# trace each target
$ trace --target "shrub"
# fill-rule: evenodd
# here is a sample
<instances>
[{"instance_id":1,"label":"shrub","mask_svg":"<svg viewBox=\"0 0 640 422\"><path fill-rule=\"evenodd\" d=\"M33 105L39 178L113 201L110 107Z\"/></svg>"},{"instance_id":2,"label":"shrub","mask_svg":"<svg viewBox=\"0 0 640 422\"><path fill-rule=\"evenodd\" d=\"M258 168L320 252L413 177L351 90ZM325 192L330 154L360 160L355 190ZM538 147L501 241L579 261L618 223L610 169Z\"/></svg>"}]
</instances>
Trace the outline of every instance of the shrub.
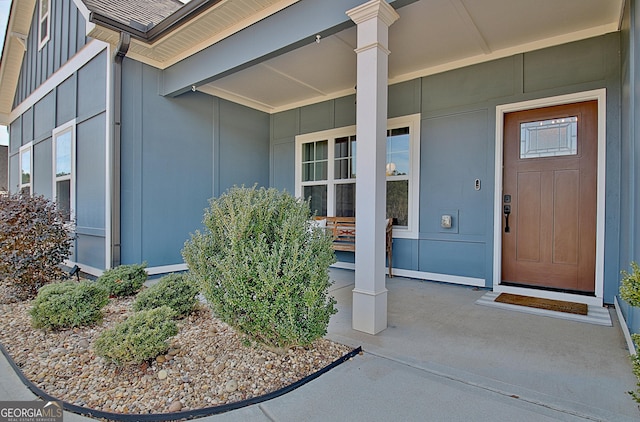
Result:
<instances>
[{"instance_id":1,"label":"shrub","mask_svg":"<svg viewBox=\"0 0 640 422\"><path fill-rule=\"evenodd\" d=\"M88 281L77 282L73 281L50 284L42 287L33 303L30 313L32 321L32 325L36 328L55 329L61 329L94 324L102 320L102 309L108 302L108 294L106 290L92 282Z\"/></svg>"},{"instance_id":2,"label":"shrub","mask_svg":"<svg viewBox=\"0 0 640 422\"><path fill-rule=\"evenodd\" d=\"M147 279L147 274L144 269L146 268L146 263L140 264L122 265L105 271L96 281L100 285L104 286L108 291L110 295L118 297L123 296L130 296L136 294L141 288L144 283Z\"/></svg>"},{"instance_id":3,"label":"shrub","mask_svg":"<svg viewBox=\"0 0 640 422\"><path fill-rule=\"evenodd\" d=\"M635 345L636 349L636 354L630 356L632 364L632 370L638 381L636 385L638 388L634 391L629 391L629 393L633 398L636 402L640 403L640 355L637 353L640 349L640 334L632 334L632 339Z\"/></svg>"},{"instance_id":4,"label":"shrub","mask_svg":"<svg viewBox=\"0 0 640 422\"><path fill-rule=\"evenodd\" d=\"M16 195L0 196L0 276L5 278L17 288L19 299L26 299L35 297L40 287L57 279L61 279L65 274L60 265L69 255L73 244L74 236L72 225L65 221L63 213L56 209L55 203L41 196Z\"/></svg>"},{"instance_id":5,"label":"shrub","mask_svg":"<svg viewBox=\"0 0 640 422\"><path fill-rule=\"evenodd\" d=\"M620 297L632 306L636 307L640 307L640 266L635 262L631 262L632 272L630 273L622 270L622 276L620 290Z\"/></svg>"},{"instance_id":6,"label":"shrub","mask_svg":"<svg viewBox=\"0 0 640 422\"><path fill-rule=\"evenodd\" d=\"M328 266L335 261L331 237L321 229L310 226L309 204L276 189L234 188L211 202L203 221L205 231L193 234L182 251L190 270L189 275L200 284L201 290L217 316L254 340L272 347L289 347L295 345L307 345L325 334L330 316L335 313L335 300L328 296L329 279Z\"/></svg>"},{"instance_id":7,"label":"shrub","mask_svg":"<svg viewBox=\"0 0 640 422\"><path fill-rule=\"evenodd\" d=\"M96 354L117 365L141 363L167 351L169 347L166 340L179 332L173 319L175 312L167 306L157 308L137 312L130 316L124 321L118 324L111 329L104 331L96 340L94 347Z\"/></svg>"},{"instance_id":8,"label":"shrub","mask_svg":"<svg viewBox=\"0 0 640 422\"><path fill-rule=\"evenodd\" d=\"M197 301L196 296L199 290L197 284L188 279L184 274L170 274L161 278L158 283L147 289L140 292L137 296L132 308L137 311L156 308L164 305L168 306L174 310L178 316L184 316L189 314L194 308Z\"/></svg>"},{"instance_id":9,"label":"shrub","mask_svg":"<svg viewBox=\"0 0 640 422\"><path fill-rule=\"evenodd\" d=\"M620 288L619 290L621 298L634 307L640 307L640 266L635 262L631 262L632 272L630 273L623 270ZM633 397L636 402L640 403L640 355L636 353L631 358L634 374L638 380L637 385L639 388L635 391L630 391L629 394ZM635 343L637 353L640 347L640 334L632 334L632 338Z\"/></svg>"}]
</instances>

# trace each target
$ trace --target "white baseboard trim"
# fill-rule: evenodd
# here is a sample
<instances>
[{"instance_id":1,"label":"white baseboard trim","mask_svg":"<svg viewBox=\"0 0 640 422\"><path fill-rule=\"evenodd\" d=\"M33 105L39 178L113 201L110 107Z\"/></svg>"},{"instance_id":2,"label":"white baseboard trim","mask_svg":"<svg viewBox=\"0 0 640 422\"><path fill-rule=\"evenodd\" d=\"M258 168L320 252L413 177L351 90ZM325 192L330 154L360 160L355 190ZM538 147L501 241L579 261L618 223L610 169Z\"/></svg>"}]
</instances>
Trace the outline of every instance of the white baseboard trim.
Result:
<instances>
[{"instance_id":1,"label":"white baseboard trim","mask_svg":"<svg viewBox=\"0 0 640 422\"><path fill-rule=\"evenodd\" d=\"M451 275L435 273L393 268L392 272L394 276L404 277L424 280L441 282L478 287L485 287L485 279ZM355 264L347 262L337 262L330 267L334 268L350 270L355 270Z\"/></svg>"},{"instance_id":2,"label":"white baseboard trim","mask_svg":"<svg viewBox=\"0 0 640 422\"><path fill-rule=\"evenodd\" d=\"M183 263L181 264L177 264L162 266L153 267L149 267L145 269L148 275L168 274L168 273L185 271L188 269L187 264ZM75 265L79 265L80 271L97 277L101 276L105 270L96 268L80 263L73 261L66 260L64 264L69 267L73 267Z\"/></svg>"},{"instance_id":3,"label":"white baseboard trim","mask_svg":"<svg viewBox=\"0 0 640 422\"><path fill-rule=\"evenodd\" d=\"M344 269L349 270L355 271L355 263L343 262L338 261L330 266L332 268Z\"/></svg>"},{"instance_id":4,"label":"white baseboard trim","mask_svg":"<svg viewBox=\"0 0 640 422\"><path fill-rule=\"evenodd\" d=\"M168 274L169 273L186 271L188 268L186 262L181 264L176 264L163 266L151 267L145 269L148 275Z\"/></svg>"},{"instance_id":5,"label":"white baseboard trim","mask_svg":"<svg viewBox=\"0 0 640 422\"><path fill-rule=\"evenodd\" d=\"M432 281L444 282L454 284L478 287L485 287L486 285L485 279L436 273L425 272L393 268L393 275L397 276L420 279Z\"/></svg>"},{"instance_id":6,"label":"white baseboard trim","mask_svg":"<svg viewBox=\"0 0 640 422\"><path fill-rule=\"evenodd\" d=\"M614 305L618 319L620 323L627 345L628 350L631 355L635 355L636 351L626 320L623 315L618 301L618 297L614 295Z\"/></svg>"},{"instance_id":7,"label":"white baseboard trim","mask_svg":"<svg viewBox=\"0 0 640 422\"><path fill-rule=\"evenodd\" d=\"M103 274L104 270L93 267L80 263L74 261L66 260L65 259L64 264L64 265L70 267L70 268L76 265L78 266L81 272L94 276L98 277Z\"/></svg>"}]
</instances>

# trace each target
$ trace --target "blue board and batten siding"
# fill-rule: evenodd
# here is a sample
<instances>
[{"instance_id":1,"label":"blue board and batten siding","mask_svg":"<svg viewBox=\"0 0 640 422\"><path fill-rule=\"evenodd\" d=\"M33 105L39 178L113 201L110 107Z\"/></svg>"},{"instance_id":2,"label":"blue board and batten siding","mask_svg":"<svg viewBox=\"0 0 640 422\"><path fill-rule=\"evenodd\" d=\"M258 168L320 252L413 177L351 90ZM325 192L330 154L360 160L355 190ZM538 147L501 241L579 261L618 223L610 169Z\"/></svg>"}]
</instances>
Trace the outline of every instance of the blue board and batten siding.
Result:
<instances>
[{"instance_id":1,"label":"blue board and batten siding","mask_svg":"<svg viewBox=\"0 0 640 422\"><path fill-rule=\"evenodd\" d=\"M51 19L50 40L38 51L37 16L37 6L34 14L14 101L15 106L34 102L10 124L10 165L9 182L11 191L17 191L19 182L19 147L32 143L33 152L32 187L34 193L53 199L52 133L54 129L75 119L76 123L76 210L77 240L71 259L82 265L100 269L105 268L106 241L105 227L106 187L106 167L107 69L110 60L105 50L78 67L70 76L50 91L34 99L35 91L50 77L63 66L68 65L68 60L87 44L84 19L71 0L51 1Z\"/></svg>"},{"instance_id":2,"label":"blue board and batten siding","mask_svg":"<svg viewBox=\"0 0 640 422\"><path fill-rule=\"evenodd\" d=\"M603 36L510 57L430 76L389 87L389 118L421 112L419 227L418 239L394 239L394 267L406 270L484 279L489 288L493 283L493 213L495 173L495 126L497 105L601 88L607 88L607 142L606 207L605 302L610 303L617 292L618 257L620 176L619 49L619 33ZM355 124L355 97L347 97L274 114L271 118L271 184L277 188L294 192L295 136ZM458 217L455 229L448 232L440 228L441 214L452 214ZM482 189L477 192L474 187L475 179L481 179ZM352 262L353 255L342 254L339 259Z\"/></svg>"},{"instance_id":3,"label":"blue board and batten siding","mask_svg":"<svg viewBox=\"0 0 640 422\"><path fill-rule=\"evenodd\" d=\"M620 213L620 234L619 267L630 272L630 264L633 260L640 263L640 199L640 169L638 165L640 161L640 91L640 51L637 50L640 45L640 29L637 24L640 20L640 11L637 6L637 1L625 3L625 10L623 16L621 31L621 48L622 116L621 135L622 139L621 160L621 180L625 183L621 186L620 199L621 206ZM620 307L631 332L640 333L640 308L635 308L620 300Z\"/></svg>"},{"instance_id":4,"label":"blue board and batten siding","mask_svg":"<svg viewBox=\"0 0 640 422\"><path fill-rule=\"evenodd\" d=\"M56 0L50 2L50 39L39 51L38 46L38 10L37 1L31 27L27 40L27 47L14 100L14 107L23 101L48 78L81 49L88 41L86 34L86 22L72 0Z\"/></svg>"},{"instance_id":5,"label":"blue board and batten siding","mask_svg":"<svg viewBox=\"0 0 640 422\"><path fill-rule=\"evenodd\" d=\"M189 92L174 98L161 96L157 94L159 70L126 58L123 63L123 74L121 176L121 259L124 264L146 262L149 267L182 264L181 250L190 233L201 227L203 215L209 199L219 195L234 185L251 185L269 186L269 118L267 114L197 92Z\"/></svg>"}]
</instances>

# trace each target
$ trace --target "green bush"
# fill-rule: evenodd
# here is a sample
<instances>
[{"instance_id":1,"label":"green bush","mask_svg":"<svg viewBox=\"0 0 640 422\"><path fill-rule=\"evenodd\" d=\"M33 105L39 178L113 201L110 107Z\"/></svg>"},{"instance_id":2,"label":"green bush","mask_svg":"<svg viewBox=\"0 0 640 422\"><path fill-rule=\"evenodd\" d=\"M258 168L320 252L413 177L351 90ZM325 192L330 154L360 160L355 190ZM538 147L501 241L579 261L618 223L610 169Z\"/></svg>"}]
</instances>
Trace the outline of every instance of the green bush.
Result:
<instances>
[{"instance_id":1,"label":"green bush","mask_svg":"<svg viewBox=\"0 0 640 422\"><path fill-rule=\"evenodd\" d=\"M50 284L42 287L33 303L30 313L32 321L32 325L36 328L55 329L69 328L94 324L102 320L102 309L108 302L108 294L106 290L92 282L86 281L79 282L68 281L66 282Z\"/></svg>"},{"instance_id":2,"label":"green bush","mask_svg":"<svg viewBox=\"0 0 640 422\"><path fill-rule=\"evenodd\" d=\"M636 307L640 307L640 266L635 262L631 262L632 272L630 273L622 270L622 276L620 290L620 297L632 306Z\"/></svg>"},{"instance_id":3,"label":"green bush","mask_svg":"<svg viewBox=\"0 0 640 422\"><path fill-rule=\"evenodd\" d=\"M96 354L117 365L141 363L167 351L169 347L166 340L178 333L178 329L174 320L175 312L167 306L137 312L111 329L104 331L96 340L94 347Z\"/></svg>"},{"instance_id":4,"label":"green bush","mask_svg":"<svg viewBox=\"0 0 640 422\"><path fill-rule=\"evenodd\" d=\"M0 195L0 277L5 279L16 287L18 298L23 300L35 297L40 287L57 279L61 279L66 274L59 265L69 256L74 238L72 225L66 221L62 212L56 209L55 203L41 196L15 194L7 196Z\"/></svg>"},{"instance_id":5,"label":"green bush","mask_svg":"<svg viewBox=\"0 0 640 422\"><path fill-rule=\"evenodd\" d=\"M637 387L636 391L630 391L629 393L633 398L636 402L640 403L640 355L637 353L640 349L640 334L632 334L632 338L636 348L636 353L630 357L632 364L633 372L636 377L638 381L637 383Z\"/></svg>"},{"instance_id":6,"label":"green bush","mask_svg":"<svg viewBox=\"0 0 640 422\"><path fill-rule=\"evenodd\" d=\"M132 308L137 311L156 308L164 305L168 306L174 310L178 316L184 316L189 314L194 308L197 301L196 297L199 291L197 284L190 280L184 274L170 274L161 278L158 283L145 290L141 291L137 296Z\"/></svg>"},{"instance_id":7,"label":"green bush","mask_svg":"<svg viewBox=\"0 0 640 422\"><path fill-rule=\"evenodd\" d=\"M328 268L335 260L331 238L323 229L311 227L309 204L276 189L234 188L211 202L204 216L204 231L193 234L183 249L183 256L190 269L189 276L198 282L204 295L217 316L254 340L272 347L289 347L295 345L307 345L325 334L330 316L335 313L335 300L327 295L330 284Z\"/></svg>"},{"instance_id":8,"label":"green bush","mask_svg":"<svg viewBox=\"0 0 640 422\"><path fill-rule=\"evenodd\" d=\"M634 307L640 307L640 266L635 262L631 263L632 272L630 273L623 270L622 275L621 283L619 291L621 298ZM631 391L629 392L636 402L640 403L640 354L636 353L631 358L634 374L638 380L637 386L639 387L636 391ZM640 334L631 334L636 347L636 351L640 350Z\"/></svg>"},{"instance_id":9,"label":"green bush","mask_svg":"<svg viewBox=\"0 0 640 422\"><path fill-rule=\"evenodd\" d=\"M130 296L136 294L141 288L144 283L147 279L147 274L144 269L146 268L146 263L140 264L122 265L105 271L95 282L103 286L108 290L110 295L118 297L123 296Z\"/></svg>"}]
</instances>

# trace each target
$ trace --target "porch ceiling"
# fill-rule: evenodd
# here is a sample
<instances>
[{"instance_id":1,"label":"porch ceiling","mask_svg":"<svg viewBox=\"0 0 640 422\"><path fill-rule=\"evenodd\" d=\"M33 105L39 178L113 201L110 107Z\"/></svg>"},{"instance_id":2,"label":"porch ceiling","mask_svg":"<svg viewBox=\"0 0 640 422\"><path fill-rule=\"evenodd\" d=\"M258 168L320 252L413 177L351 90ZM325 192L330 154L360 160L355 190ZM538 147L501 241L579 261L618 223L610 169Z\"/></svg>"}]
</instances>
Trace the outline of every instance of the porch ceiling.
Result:
<instances>
[{"instance_id":1,"label":"porch ceiling","mask_svg":"<svg viewBox=\"0 0 640 422\"><path fill-rule=\"evenodd\" d=\"M390 84L498 58L613 32L619 29L624 0L485 0L420 0L397 10L401 18L390 27L389 40L389 74ZM197 88L200 91L271 113L354 93L356 82L356 28L352 27L341 32L220 79Z\"/></svg>"}]
</instances>

